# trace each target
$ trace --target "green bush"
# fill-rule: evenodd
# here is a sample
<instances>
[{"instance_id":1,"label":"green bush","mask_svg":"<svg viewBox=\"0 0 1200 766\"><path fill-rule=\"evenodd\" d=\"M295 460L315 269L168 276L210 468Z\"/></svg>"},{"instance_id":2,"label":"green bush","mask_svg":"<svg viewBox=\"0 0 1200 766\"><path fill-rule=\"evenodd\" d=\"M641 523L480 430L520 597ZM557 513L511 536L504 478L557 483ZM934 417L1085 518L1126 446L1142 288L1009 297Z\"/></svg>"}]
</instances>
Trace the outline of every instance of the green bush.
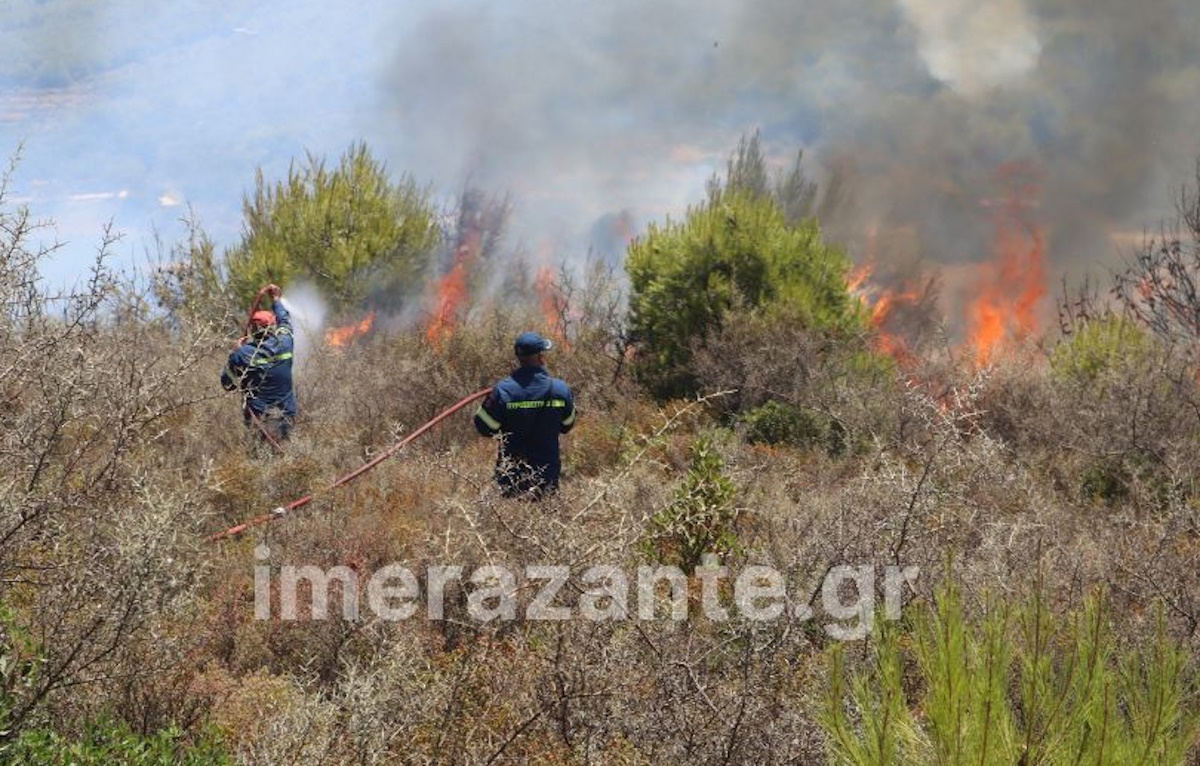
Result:
<instances>
[{"instance_id":1,"label":"green bush","mask_svg":"<svg viewBox=\"0 0 1200 766\"><path fill-rule=\"evenodd\" d=\"M223 751L219 738L208 733L190 741L178 728L166 729L150 735L134 733L124 722L105 721L90 724L79 739L67 738L50 729L37 729L24 732L12 743L0 746L0 758L5 764L36 766L231 766L235 762Z\"/></svg>"},{"instance_id":2,"label":"green bush","mask_svg":"<svg viewBox=\"0 0 1200 766\"><path fill-rule=\"evenodd\" d=\"M696 392L696 375L691 366L693 347L719 328L726 313L736 307L765 310L787 310L805 327L816 329L849 328L862 321L859 310L847 291L846 279L851 263L842 251L823 243L815 219L789 224L775 202L770 198L730 192L721 196L717 202L691 210L683 222L650 227L646 236L631 245L625 265L631 282L630 309L630 333L640 344L636 370L639 378L658 398L687 396Z\"/></svg>"},{"instance_id":3,"label":"green bush","mask_svg":"<svg viewBox=\"0 0 1200 766\"><path fill-rule=\"evenodd\" d=\"M828 424L821 418L806 409L772 400L742 413L740 420L746 429L746 439L752 443L776 445L784 444L804 448L829 446L831 436Z\"/></svg>"},{"instance_id":4,"label":"green bush","mask_svg":"<svg viewBox=\"0 0 1200 766\"><path fill-rule=\"evenodd\" d=\"M1061 378L1092 382L1106 372L1124 366L1145 364L1153 354L1154 346L1152 338L1133 321L1119 316L1108 315L1101 318L1085 322L1076 329L1073 335L1057 345L1051 356L1051 369Z\"/></svg>"},{"instance_id":5,"label":"green bush","mask_svg":"<svg viewBox=\"0 0 1200 766\"><path fill-rule=\"evenodd\" d=\"M1080 491L1084 498L1109 502L1125 499L1128 495L1128 485L1129 479L1120 465L1107 461L1099 461L1089 465L1083 470L1080 477Z\"/></svg>"},{"instance_id":6,"label":"green bush","mask_svg":"<svg viewBox=\"0 0 1200 766\"><path fill-rule=\"evenodd\" d=\"M892 764L1076 764L1183 763L1200 728L1187 652L1167 640L1161 618L1157 637L1149 647L1118 648L1109 629L1109 606L1095 596L1077 613L1055 618L1037 598L1015 611L993 602L980 619L968 620L955 589L948 587L907 625L883 623L873 662L847 682L843 647L833 648L830 687L820 715L834 763L861 766Z\"/></svg>"},{"instance_id":7,"label":"green bush","mask_svg":"<svg viewBox=\"0 0 1200 766\"><path fill-rule=\"evenodd\" d=\"M737 550L738 544L735 526L737 510L734 504L736 488L724 471L725 466L711 435L703 434L691 444L689 471L681 486L676 490L673 501L650 519L646 549L648 554L668 564L674 564L690 574L706 554L727 554Z\"/></svg>"},{"instance_id":8,"label":"green bush","mask_svg":"<svg viewBox=\"0 0 1200 766\"><path fill-rule=\"evenodd\" d=\"M335 170L327 169L323 160L309 155L307 166L290 168L287 180L269 184L258 170L254 194L244 200L244 235L241 244L227 255L229 281L240 305L249 305L258 288L272 281L282 285L300 279L312 282L335 312L348 307L356 308L371 294L405 295L413 288L440 236L428 194L407 177L393 185L383 165L374 159L364 144L357 144L344 154Z\"/></svg>"}]
</instances>

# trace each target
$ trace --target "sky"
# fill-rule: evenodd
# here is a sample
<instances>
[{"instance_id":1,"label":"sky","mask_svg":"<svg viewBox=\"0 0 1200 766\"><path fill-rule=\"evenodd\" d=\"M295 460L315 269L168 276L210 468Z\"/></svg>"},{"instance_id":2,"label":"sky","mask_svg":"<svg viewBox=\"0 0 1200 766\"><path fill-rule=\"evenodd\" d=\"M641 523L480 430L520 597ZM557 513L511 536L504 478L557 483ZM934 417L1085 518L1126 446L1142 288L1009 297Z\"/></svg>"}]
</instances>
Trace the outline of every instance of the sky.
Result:
<instances>
[{"instance_id":1,"label":"sky","mask_svg":"<svg viewBox=\"0 0 1200 766\"><path fill-rule=\"evenodd\" d=\"M1195 177L1200 142L1200 4L1190 0L641 0L388 1L248 0L6 0L0 35L0 150L19 158L4 199L55 223L47 232L63 244L45 271L54 282L82 279L108 221L123 237L113 252L131 264L186 233L179 220L190 211L221 249L236 245L241 233L241 204L258 171L275 180L308 154L334 160L359 140L396 176L408 174L450 200L466 183L512 198L512 238L531 251L570 255L608 246L605 222L622 218L644 226L684 216L745 134L758 129L772 163L783 168L802 150L806 169L822 184L842 183L845 200L822 225L857 258L917 257L935 265L971 264L990 258L994 233L989 208L1015 194L1045 232L1055 275L1111 267L1138 234L1173 216L1172 194Z\"/></svg>"}]
</instances>

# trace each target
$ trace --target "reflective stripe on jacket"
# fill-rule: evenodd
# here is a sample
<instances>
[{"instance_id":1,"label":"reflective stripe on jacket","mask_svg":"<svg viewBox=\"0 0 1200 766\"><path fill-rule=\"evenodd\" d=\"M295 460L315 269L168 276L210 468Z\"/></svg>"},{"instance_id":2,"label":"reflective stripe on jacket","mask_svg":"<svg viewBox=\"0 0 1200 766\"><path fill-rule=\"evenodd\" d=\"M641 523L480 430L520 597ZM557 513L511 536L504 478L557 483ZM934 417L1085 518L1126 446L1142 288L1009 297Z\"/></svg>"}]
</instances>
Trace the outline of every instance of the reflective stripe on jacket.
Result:
<instances>
[{"instance_id":1,"label":"reflective stripe on jacket","mask_svg":"<svg viewBox=\"0 0 1200 766\"><path fill-rule=\"evenodd\" d=\"M275 325L259 332L230 354L228 362L221 376L221 383L227 390L240 389L245 394L247 407L258 415L276 406L287 415L294 416L297 409L293 386L292 374L294 343L289 313L280 301L276 300L273 306L277 321Z\"/></svg>"},{"instance_id":2,"label":"reflective stripe on jacket","mask_svg":"<svg viewBox=\"0 0 1200 766\"><path fill-rule=\"evenodd\" d=\"M557 485L560 473L559 435L569 431L575 423L576 413L571 390L563 380L551 377L541 366L522 366L497 384L475 413L475 427L484 436L505 435L497 461L503 463L506 457L524 464L549 486Z\"/></svg>"}]
</instances>

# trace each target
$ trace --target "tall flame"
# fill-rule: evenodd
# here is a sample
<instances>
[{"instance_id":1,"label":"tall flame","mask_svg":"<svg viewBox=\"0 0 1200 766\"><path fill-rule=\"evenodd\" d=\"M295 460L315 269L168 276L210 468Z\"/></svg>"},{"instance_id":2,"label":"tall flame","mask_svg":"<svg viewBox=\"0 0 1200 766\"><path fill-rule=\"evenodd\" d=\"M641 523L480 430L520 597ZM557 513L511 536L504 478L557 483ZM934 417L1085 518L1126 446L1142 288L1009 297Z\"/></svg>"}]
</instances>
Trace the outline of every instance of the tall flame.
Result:
<instances>
[{"instance_id":1,"label":"tall flame","mask_svg":"<svg viewBox=\"0 0 1200 766\"><path fill-rule=\"evenodd\" d=\"M457 248L451 268L435 283L434 306L426 331L429 342L436 344L450 336L458 319L459 314L468 297L469 287L469 267L479 250L481 238L478 231L473 230L467 234L464 242Z\"/></svg>"},{"instance_id":2,"label":"tall flame","mask_svg":"<svg viewBox=\"0 0 1200 766\"><path fill-rule=\"evenodd\" d=\"M467 292L467 277L466 268L463 263L457 263L437 282L434 310L427 328L427 336L430 341L435 343L449 336L453 330L459 308L465 300Z\"/></svg>"},{"instance_id":3,"label":"tall flame","mask_svg":"<svg viewBox=\"0 0 1200 766\"><path fill-rule=\"evenodd\" d=\"M877 287L868 283L874 272L874 267L870 262L854 268L847 278L847 289L857 297L869 311L874 345L877 350L901 362L910 361L912 356L908 342L896 329L893 319L901 308L918 305L924 299L922 292L907 282L899 287Z\"/></svg>"},{"instance_id":4,"label":"tall flame","mask_svg":"<svg viewBox=\"0 0 1200 766\"><path fill-rule=\"evenodd\" d=\"M1045 278L1046 239L1040 225L1029 220L1028 210L1037 206L1037 186L1017 178L1010 194L999 201L994 218L996 230L996 259L981 271L978 295L969 308L969 326L968 343L973 350L976 363L983 366L993 360L1003 344L1028 337L1037 332L1039 324L1038 309L1046 293ZM1019 166L1008 166L1000 170L1008 179L1026 171Z\"/></svg>"},{"instance_id":5,"label":"tall flame","mask_svg":"<svg viewBox=\"0 0 1200 766\"><path fill-rule=\"evenodd\" d=\"M565 343L566 318L563 314L563 307L555 283L553 270L547 265L540 266L536 273L533 286L546 326L551 334L555 336L559 342Z\"/></svg>"},{"instance_id":6,"label":"tall flame","mask_svg":"<svg viewBox=\"0 0 1200 766\"><path fill-rule=\"evenodd\" d=\"M375 321L375 312L373 311L358 323L341 327L331 328L325 332L325 344L335 347L344 347L348 345L354 340L370 331Z\"/></svg>"}]
</instances>

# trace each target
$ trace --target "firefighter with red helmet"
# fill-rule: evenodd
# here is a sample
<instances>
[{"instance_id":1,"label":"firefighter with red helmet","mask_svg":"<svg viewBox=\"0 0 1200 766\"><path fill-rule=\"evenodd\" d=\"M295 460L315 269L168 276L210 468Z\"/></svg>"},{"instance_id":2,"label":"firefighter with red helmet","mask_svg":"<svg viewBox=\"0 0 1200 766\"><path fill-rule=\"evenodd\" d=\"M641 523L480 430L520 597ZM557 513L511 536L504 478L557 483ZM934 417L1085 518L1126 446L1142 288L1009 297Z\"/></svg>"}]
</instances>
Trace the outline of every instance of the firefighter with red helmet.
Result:
<instances>
[{"instance_id":1,"label":"firefighter with red helmet","mask_svg":"<svg viewBox=\"0 0 1200 766\"><path fill-rule=\"evenodd\" d=\"M272 283L260 291L259 298L270 294L272 301L272 310L259 309L257 300L247 328L247 334L232 353L221 375L221 384L227 390L240 390L243 395L243 414L248 426L256 425L267 440L282 440L288 438L297 410L292 377L294 342L289 312L281 300L281 289Z\"/></svg>"}]
</instances>

